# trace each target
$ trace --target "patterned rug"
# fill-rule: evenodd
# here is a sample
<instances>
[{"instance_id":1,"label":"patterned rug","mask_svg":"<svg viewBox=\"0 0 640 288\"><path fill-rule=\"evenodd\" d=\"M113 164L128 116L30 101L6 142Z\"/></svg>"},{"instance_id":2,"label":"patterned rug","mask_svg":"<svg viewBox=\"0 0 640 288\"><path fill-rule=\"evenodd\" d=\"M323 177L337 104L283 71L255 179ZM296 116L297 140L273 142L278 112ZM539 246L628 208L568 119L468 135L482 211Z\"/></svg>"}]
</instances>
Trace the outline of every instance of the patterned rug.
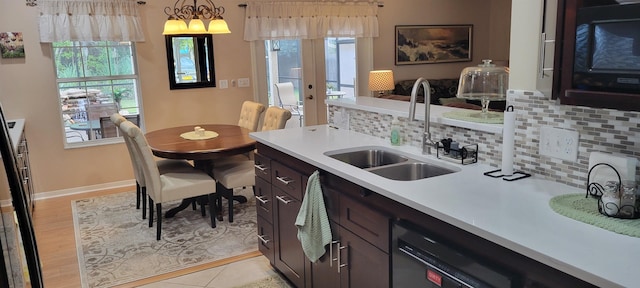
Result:
<instances>
[{"instance_id":1,"label":"patterned rug","mask_svg":"<svg viewBox=\"0 0 640 288\"><path fill-rule=\"evenodd\" d=\"M101 287L109 287L175 271L243 254L257 250L255 198L249 197L248 203L234 206L234 223L229 223L226 216L223 222L218 221L215 229L211 228L208 216L203 218L199 209L195 211L190 208L185 209L172 218L163 219L161 241L156 241L156 227L148 228L148 219L142 220L141 211L135 208L135 191L79 200L72 202L77 251L81 275L82 287L88 288ZM163 212L177 206L179 202L163 203Z\"/></svg>"}]
</instances>

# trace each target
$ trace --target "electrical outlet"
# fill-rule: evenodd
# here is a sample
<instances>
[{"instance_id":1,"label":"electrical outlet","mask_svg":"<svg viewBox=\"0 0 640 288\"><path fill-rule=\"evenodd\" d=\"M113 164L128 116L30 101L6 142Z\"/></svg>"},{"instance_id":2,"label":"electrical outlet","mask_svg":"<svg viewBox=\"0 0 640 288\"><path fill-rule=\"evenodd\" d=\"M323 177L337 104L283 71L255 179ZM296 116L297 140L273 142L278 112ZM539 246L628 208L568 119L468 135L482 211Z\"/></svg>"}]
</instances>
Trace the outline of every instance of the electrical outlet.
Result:
<instances>
[{"instance_id":1,"label":"electrical outlet","mask_svg":"<svg viewBox=\"0 0 640 288\"><path fill-rule=\"evenodd\" d=\"M238 87L249 87L250 85L249 78L239 78L238 81Z\"/></svg>"},{"instance_id":2,"label":"electrical outlet","mask_svg":"<svg viewBox=\"0 0 640 288\"><path fill-rule=\"evenodd\" d=\"M575 162L577 161L579 134L577 131L551 127L549 126L542 126L540 129L540 133L539 154L551 157Z\"/></svg>"}]
</instances>

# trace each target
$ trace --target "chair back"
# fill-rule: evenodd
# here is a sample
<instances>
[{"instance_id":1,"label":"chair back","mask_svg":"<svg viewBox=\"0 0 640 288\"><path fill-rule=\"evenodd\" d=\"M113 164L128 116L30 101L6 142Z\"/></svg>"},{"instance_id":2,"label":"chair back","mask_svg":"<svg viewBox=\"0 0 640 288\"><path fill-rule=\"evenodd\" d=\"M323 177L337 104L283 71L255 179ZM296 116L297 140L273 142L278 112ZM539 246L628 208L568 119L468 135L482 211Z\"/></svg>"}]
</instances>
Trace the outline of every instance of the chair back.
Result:
<instances>
[{"instance_id":1,"label":"chair back","mask_svg":"<svg viewBox=\"0 0 640 288\"><path fill-rule=\"evenodd\" d=\"M276 106L271 106L266 110L263 123L262 130L263 131L282 129L285 127L286 123L291 117L292 115L290 111Z\"/></svg>"},{"instance_id":2,"label":"chair back","mask_svg":"<svg viewBox=\"0 0 640 288\"><path fill-rule=\"evenodd\" d=\"M138 126L129 121L125 121L119 125L125 135L132 141L133 151L138 164L141 168L144 175L145 185L148 194L158 203L162 203L162 187L159 170L147 141L144 135Z\"/></svg>"},{"instance_id":3,"label":"chair back","mask_svg":"<svg viewBox=\"0 0 640 288\"><path fill-rule=\"evenodd\" d=\"M123 136L126 147L129 154L134 173L135 178L138 184L143 187L146 186L144 179L144 173L141 166L139 165L140 161L135 151L135 147L132 139L121 129L120 125L128 120L119 113L115 113L110 116L110 120L117 129L122 136Z\"/></svg>"},{"instance_id":4,"label":"chair back","mask_svg":"<svg viewBox=\"0 0 640 288\"><path fill-rule=\"evenodd\" d=\"M281 83L275 83L276 93L279 101L278 106L283 108L287 108L284 106L290 105L297 106L299 105L299 101L296 96L294 91L294 87L292 82L285 82Z\"/></svg>"},{"instance_id":5,"label":"chair back","mask_svg":"<svg viewBox=\"0 0 640 288\"><path fill-rule=\"evenodd\" d=\"M130 121L139 127L139 114L129 115L123 116L118 113L115 113L108 117L100 117L100 124L101 134L102 138L108 138L119 137L121 134L117 128L119 124L125 121ZM115 118L119 123L114 122L113 115L116 114L120 116Z\"/></svg>"},{"instance_id":6,"label":"chair back","mask_svg":"<svg viewBox=\"0 0 640 288\"><path fill-rule=\"evenodd\" d=\"M265 110L265 106L259 103L251 101L244 101L241 110L238 125L244 128L251 130L251 133L257 131L260 119L260 117Z\"/></svg>"}]
</instances>

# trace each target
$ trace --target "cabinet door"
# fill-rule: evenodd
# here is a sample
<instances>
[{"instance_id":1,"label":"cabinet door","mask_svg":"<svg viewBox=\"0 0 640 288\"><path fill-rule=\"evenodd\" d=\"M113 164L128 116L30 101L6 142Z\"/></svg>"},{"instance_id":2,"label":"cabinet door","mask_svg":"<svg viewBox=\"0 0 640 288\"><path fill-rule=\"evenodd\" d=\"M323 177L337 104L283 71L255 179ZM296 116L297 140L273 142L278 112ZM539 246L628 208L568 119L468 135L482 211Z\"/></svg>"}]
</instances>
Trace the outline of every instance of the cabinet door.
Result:
<instances>
[{"instance_id":1,"label":"cabinet door","mask_svg":"<svg viewBox=\"0 0 640 288\"><path fill-rule=\"evenodd\" d=\"M357 288L361 287L374 288L386 288L390 287L390 255L345 229L341 229L340 234L341 241L340 258L340 276L341 288Z\"/></svg>"},{"instance_id":2,"label":"cabinet door","mask_svg":"<svg viewBox=\"0 0 640 288\"><path fill-rule=\"evenodd\" d=\"M275 197L274 204L274 219L276 243L275 254L276 252L275 266L281 272L297 287L304 287L305 267L306 259L300 243L297 237L297 229L295 222L298 212L301 206L301 201L293 197L280 189L273 186L272 191Z\"/></svg>"},{"instance_id":3,"label":"cabinet door","mask_svg":"<svg viewBox=\"0 0 640 288\"><path fill-rule=\"evenodd\" d=\"M339 234L340 228L334 221L330 222L332 234L334 241L325 247L327 252L317 261L311 265L312 288L335 288L340 287L340 275L338 271L338 262L339 242L340 236Z\"/></svg>"}]
</instances>

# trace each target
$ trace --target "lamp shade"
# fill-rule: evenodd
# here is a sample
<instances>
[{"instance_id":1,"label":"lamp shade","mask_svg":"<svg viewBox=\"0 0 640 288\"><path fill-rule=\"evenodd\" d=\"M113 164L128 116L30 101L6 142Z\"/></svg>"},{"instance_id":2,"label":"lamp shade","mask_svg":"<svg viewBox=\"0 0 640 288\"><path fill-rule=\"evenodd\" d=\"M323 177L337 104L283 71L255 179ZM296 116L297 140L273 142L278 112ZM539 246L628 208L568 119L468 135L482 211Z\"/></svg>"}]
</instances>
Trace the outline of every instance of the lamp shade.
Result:
<instances>
[{"instance_id":1,"label":"lamp shade","mask_svg":"<svg viewBox=\"0 0 640 288\"><path fill-rule=\"evenodd\" d=\"M209 22L208 31L211 34L226 34L231 33L225 20L221 18L216 18L218 19L214 19Z\"/></svg>"},{"instance_id":2,"label":"lamp shade","mask_svg":"<svg viewBox=\"0 0 640 288\"><path fill-rule=\"evenodd\" d=\"M165 22L164 28L163 35L168 35L183 34L187 33L188 28L186 23L182 20L176 19L170 19Z\"/></svg>"},{"instance_id":3,"label":"lamp shade","mask_svg":"<svg viewBox=\"0 0 640 288\"><path fill-rule=\"evenodd\" d=\"M195 19L191 19L189 23L189 33L194 34L206 34L207 32L203 21L198 18L193 18Z\"/></svg>"},{"instance_id":4,"label":"lamp shade","mask_svg":"<svg viewBox=\"0 0 640 288\"><path fill-rule=\"evenodd\" d=\"M395 85L394 81L393 72L392 70L376 70L374 71L370 71L369 76L369 91L382 91L393 90Z\"/></svg>"}]
</instances>

